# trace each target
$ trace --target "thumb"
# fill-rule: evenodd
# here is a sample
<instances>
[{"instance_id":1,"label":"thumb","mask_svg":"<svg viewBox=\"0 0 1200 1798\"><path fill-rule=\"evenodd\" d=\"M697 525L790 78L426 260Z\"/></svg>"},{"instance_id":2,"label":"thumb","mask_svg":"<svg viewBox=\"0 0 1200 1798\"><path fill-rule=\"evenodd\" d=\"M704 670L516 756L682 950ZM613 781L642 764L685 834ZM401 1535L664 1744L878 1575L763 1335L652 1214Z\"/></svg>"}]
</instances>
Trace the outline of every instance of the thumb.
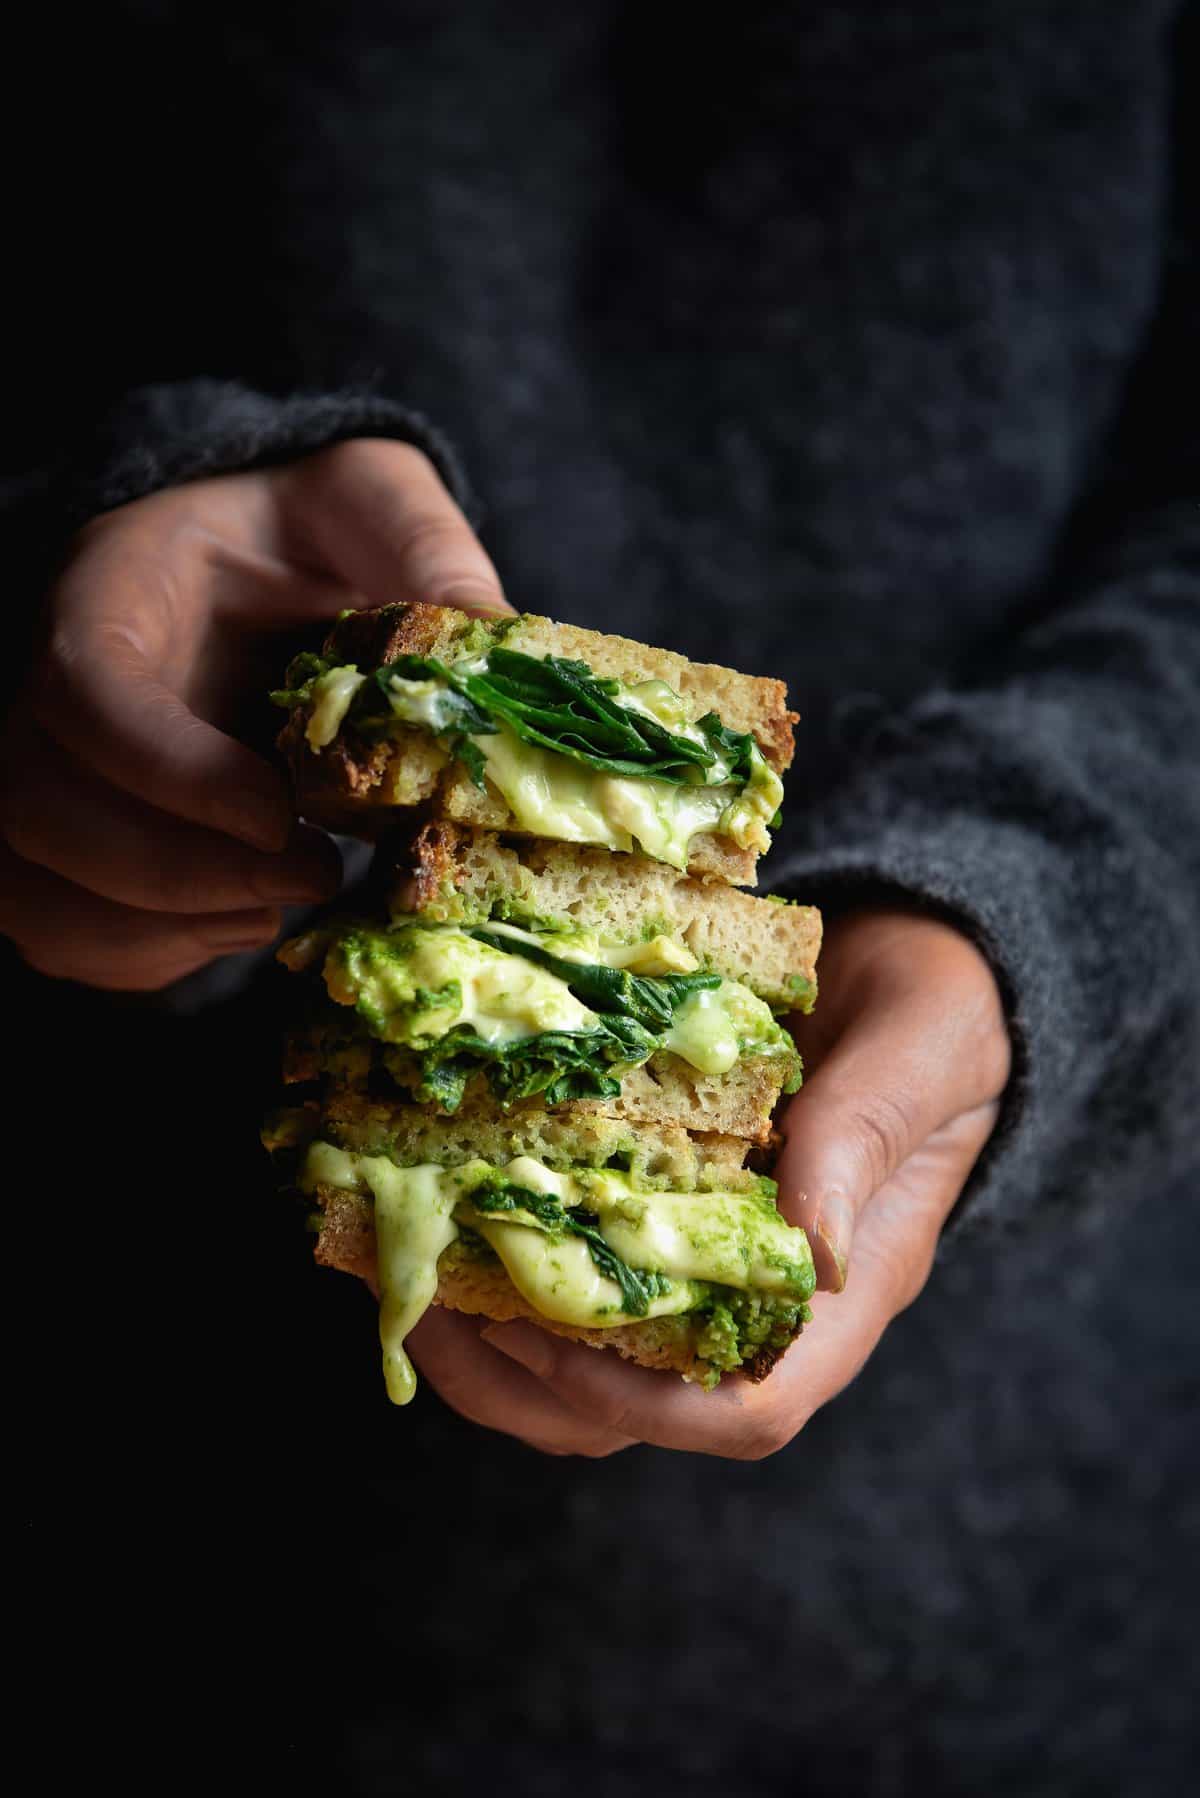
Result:
<instances>
[{"instance_id":1,"label":"thumb","mask_svg":"<svg viewBox=\"0 0 1200 1798\"><path fill-rule=\"evenodd\" d=\"M851 1243L857 1223L869 1199L932 1131L953 1114L953 1101L923 1062L921 1045L898 1033L895 1021L861 1019L837 1043L790 1106L784 1120L784 1145L776 1167L780 1208L791 1221L805 1227L812 1243L820 1287L839 1292L845 1283Z\"/></svg>"},{"instance_id":2,"label":"thumb","mask_svg":"<svg viewBox=\"0 0 1200 1798\"><path fill-rule=\"evenodd\" d=\"M412 445L388 440L354 439L310 456L280 472L281 489L292 523L326 567L377 605L406 600L455 607L476 616L511 613L493 564L428 458Z\"/></svg>"},{"instance_id":3,"label":"thumb","mask_svg":"<svg viewBox=\"0 0 1200 1798\"><path fill-rule=\"evenodd\" d=\"M854 1231L868 1201L937 1129L998 1096L1008 1074L1008 1040L992 976L978 951L955 931L929 922L897 925L863 921L857 946L852 939L837 946L838 974L844 976L846 1011L812 1076L788 1107L783 1123L785 1141L776 1167L781 1211L809 1232L821 1287L838 1292L844 1286Z\"/></svg>"}]
</instances>

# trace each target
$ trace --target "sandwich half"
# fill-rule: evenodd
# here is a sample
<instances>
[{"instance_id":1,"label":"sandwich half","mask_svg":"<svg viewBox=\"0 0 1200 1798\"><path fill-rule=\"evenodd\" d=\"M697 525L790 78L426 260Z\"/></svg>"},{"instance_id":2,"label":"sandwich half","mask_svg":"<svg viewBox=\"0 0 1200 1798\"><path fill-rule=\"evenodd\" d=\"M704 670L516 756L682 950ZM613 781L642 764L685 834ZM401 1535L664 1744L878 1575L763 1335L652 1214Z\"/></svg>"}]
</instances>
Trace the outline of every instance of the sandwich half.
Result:
<instances>
[{"instance_id":1,"label":"sandwich half","mask_svg":"<svg viewBox=\"0 0 1200 1798\"><path fill-rule=\"evenodd\" d=\"M778 1015L812 1006L821 921L814 909L752 897L716 882L696 880L647 859L554 844L504 843L494 834L432 823L418 831L405 852L390 920L343 917L286 944L280 960L304 978L304 1004L285 1057L285 1079L295 1082L323 1079L359 1089L386 1090L449 1115L486 1093L502 1111L535 1097L545 1106L590 1109L638 1123L666 1123L766 1142L777 1100L800 1085L800 1058Z\"/></svg>"},{"instance_id":2,"label":"sandwich half","mask_svg":"<svg viewBox=\"0 0 1200 1798\"><path fill-rule=\"evenodd\" d=\"M804 1325L815 1280L807 1237L780 1215L767 1165L779 1100L800 1086L801 1063L784 1020L813 1006L822 921L814 908L748 895L778 811L794 723L782 684L690 662L670 652L529 616L483 622L437 607L406 603L339 618L319 654L296 658L275 701L291 714L280 737L303 816L379 843L387 880L359 912L328 918L283 947L295 1009L283 1070L296 1098L263 1133L285 1179L307 1206L319 1263L359 1275L377 1295L388 1394L405 1404L416 1384L404 1341L430 1303L499 1320L517 1318L710 1388L732 1372L763 1379Z\"/></svg>"},{"instance_id":3,"label":"sandwich half","mask_svg":"<svg viewBox=\"0 0 1200 1798\"><path fill-rule=\"evenodd\" d=\"M378 1296L385 1381L393 1403L406 1404L416 1387L404 1340L431 1303L500 1320L526 1317L545 1329L711 1387L735 1369L762 1380L806 1322L815 1279L807 1237L778 1214L773 1183L744 1167L745 1142L666 1125L634 1130L616 1118L525 1109L516 1117L502 1117L487 1103L464 1106L448 1123L421 1107L387 1103L343 1091L325 1101L279 1113L263 1137L311 1208L318 1262L362 1277Z\"/></svg>"},{"instance_id":4,"label":"sandwich half","mask_svg":"<svg viewBox=\"0 0 1200 1798\"><path fill-rule=\"evenodd\" d=\"M690 661L680 655L530 615L480 622L452 609L413 603L342 615L319 653L296 657L273 700L291 713L278 741L292 771L300 814L331 829L374 840L416 807L437 820L643 855L738 885L753 885L758 856L766 851L794 746L784 684Z\"/></svg>"}]
</instances>

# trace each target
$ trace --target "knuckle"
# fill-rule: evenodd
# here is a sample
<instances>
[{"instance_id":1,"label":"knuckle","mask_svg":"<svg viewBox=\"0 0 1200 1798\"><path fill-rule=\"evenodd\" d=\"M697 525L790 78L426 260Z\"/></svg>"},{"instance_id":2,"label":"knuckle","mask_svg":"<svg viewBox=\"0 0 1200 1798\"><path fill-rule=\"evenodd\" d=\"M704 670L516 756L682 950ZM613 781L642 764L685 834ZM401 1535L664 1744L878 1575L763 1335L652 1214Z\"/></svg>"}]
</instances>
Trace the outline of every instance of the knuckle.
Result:
<instances>
[{"instance_id":1,"label":"knuckle","mask_svg":"<svg viewBox=\"0 0 1200 1798\"><path fill-rule=\"evenodd\" d=\"M27 966L34 972L49 978L68 978L69 970L49 946L39 945L24 934L10 929L6 934Z\"/></svg>"},{"instance_id":2,"label":"knuckle","mask_svg":"<svg viewBox=\"0 0 1200 1798\"><path fill-rule=\"evenodd\" d=\"M853 1123L856 1143L873 1188L880 1186L901 1162L907 1153L910 1130L909 1116L902 1102L890 1094L878 1093L856 1108Z\"/></svg>"},{"instance_id":3,"label":"knuckle","mask_svg":"<svg viewBox=\"0 0 1200 1798\"><path fill-rule=\"evenodd\" d=\"M776 1401L760 1400L758 1407L749 1407L741 1436L734 1451L735 1458L751 1461L760 1461L766 1459L787 1447L799 1430L802 1422L780 1408Z\"/></svg>"},{"instance_id":4,"label":"knuckle","mask_svg":"<svg viewBox=\"0 0 1200 1798\"><path fill-rule=\"evenodd\" d=\"M597 1460L605 1458L619 1452L630 1444L620 1442L593 1440L581 1444L575 1448L574 1452L584 1458Z\"/></svg>"},{"instance_id":5,"label":"knuckle","mask_svg":"<svg viewBox=\"0 0 1200 1798\"><path fill-rule=\"evenodd\" d=\"M352 437L330 446L309 459L312 466L336 481L356 485L365 480L374 481L384 474L391 479L403 479L405 475L433 465L416 445L382 438Z\"/></svg>"},{"instance_id":6,"label":"knuckle","mask_svg":"<svg viewBox=\"0 0 1200 1798\"><path fill-rule=\"evenodd\" d=\"M755 1462L767 1459L783 1448L790 1439L790 1435L773 1426L756 1426L742 1441L737 1458Z\"/></svg>"},{"instance_id":7,"label":"knuckle","mask_svg":"<svg viewBox=\"0 0 1200 1798\"><path fill-rule=\"evenodd\" d=\"M164 863L143 863L138 872L141 891L138 903L148 909L161 912L200 915L215 909L218 900L229 895L215 892L213 879L204 877L197 869L185 865L176 868ZM260 903L256 896L247 893L245 903L250 906ZM200 952L204 946L203 939L197 937L192 940L196 951Z\"/></svg>"},{"instance_id":8,"label":"knuckle","mask_svg":"<svg viewBox=\"0 0 1200 1798\"><path fill-rule=\"evenodd\" d=\"M932 1271L936 1245L930 1244L927 1248L913 1253L894 1271L893 1290L894 1315L908 1308L919 1296L927 1283Z\"/></svg>"},{"instance_id":9,"label":"knuckle","mask_svg":"<svg viewBox=\"0 0 1200 1798\"><path fill-rule=\"evenodd\" d=\"M439 559L456 555L461 549L463 525L457 520L436 512L420 511L405 521L400 549L402 554L411 557L417 556L428 565L428 579L445 583L452 577L438 568Z\"/></svg>"},{"instance_id":10,"label":"knuckle","mask_svg":"<svg viewBox=\"0 0 1200 1798\"><path fill-rule=\"evenodd\" d=\"M374 460L365 441L358 438L350 438L331 446L314 458L314 466L320 467L336 481L355 484L372 465Z\"/></svg>"},{"instance_id":11,"label":"knuckle","mask_svg":"<svg viewBox=\"0 0 1200 1798\"><path fill-rule=\"evenodd\" d=\"M631 1424L628 1404L618 1396L600 1392L589 1398L587 1420L604 1433L633 1436L637 1433Z\"/></svg>"}]
</instances>

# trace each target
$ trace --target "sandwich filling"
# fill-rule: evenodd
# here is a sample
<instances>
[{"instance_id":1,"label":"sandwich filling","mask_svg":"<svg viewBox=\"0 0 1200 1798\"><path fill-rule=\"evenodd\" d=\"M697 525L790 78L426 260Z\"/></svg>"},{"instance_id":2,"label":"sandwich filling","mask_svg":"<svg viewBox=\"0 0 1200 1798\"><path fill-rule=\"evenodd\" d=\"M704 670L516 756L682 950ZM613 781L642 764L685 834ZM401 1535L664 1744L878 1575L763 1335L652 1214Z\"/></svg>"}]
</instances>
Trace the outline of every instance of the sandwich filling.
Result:
<instances>
[{"instance_id":1,"label":"sandwich filling","mask_svg":"<svg viewBox=\"0 0 1200 1798\"><path fill-rule=\"evenodd\" d=\"M595 931L535 930L497 920L472 928L400 918L387 927L349 921L311 932L287 944L279 956L292 970L320 972L326 997L314 1022L329 1071L361 1074L377 1063L421 1102L436 1102L446 1113L458 1110L471 1077L482 1073L503 1107L540 1093L548 1104L620 1096L622 1075L663 1051L674 1055L704 1075L724 1075L745 1055L777 1061L782 1090L796 1091L801 1075L799 1055L768 1004L743 984L704 970L682 940L662 932L633 943L603 943Z\"/></svg>"},{"instance_id":2,"label":"sandwich filling","mask_svg":"<svg viewBox=\"0 0 1200 1798\"><path fill-rule=\"evenodd\" d=\"M697 1353L710 1371L704 1383L715 1384L724 1369L737 1366L766 1340L782 1346L805 1320L816 1277L806 1235L779 1216L771 1181L759 1181L757 1192L640 1191L632 1175L609 1169L572 1168L561 1172L526 1154L497 1167L479 1159L451 1169L431 1162L402 1168L386 1157L352 1153L319 1139L306 1150L299 1183L305 1193L331 1187L370 1194L373 1201L385 1380L393 1403L408 1403L416 1382L403 1342L437 1294L439 1258L460 1238L482 1255L498 1259L512 1284L533 1309L550 1320L577 1327L608 1330L655 1317L689 1316L698 1330Z\"/></svg>"},{"instance_id":3,"label":"sandwich filling","mask_svg":"<svg viewBox=\"0 0 1200 1798\"><path fill-rule=\"evenodd\" d=\"M498 646L455 662L409 655L365 672L352 665L332 666L314 654L301 655L289 668L286 687L271 697L284 707L304 707L308 748L318 755L347 728L371 743L415 728L432 734L484 792L490 781L522 828L536 835L642 853L685 869L691 840L698 834L718 834L755 853L765 853L782 798L782 781L766 761L753 735L729 730L714 711L692 722L683 698L661 679L631 684L597 676L585 663L554 656L538 657Z\"/></svg>"}]
</instances>

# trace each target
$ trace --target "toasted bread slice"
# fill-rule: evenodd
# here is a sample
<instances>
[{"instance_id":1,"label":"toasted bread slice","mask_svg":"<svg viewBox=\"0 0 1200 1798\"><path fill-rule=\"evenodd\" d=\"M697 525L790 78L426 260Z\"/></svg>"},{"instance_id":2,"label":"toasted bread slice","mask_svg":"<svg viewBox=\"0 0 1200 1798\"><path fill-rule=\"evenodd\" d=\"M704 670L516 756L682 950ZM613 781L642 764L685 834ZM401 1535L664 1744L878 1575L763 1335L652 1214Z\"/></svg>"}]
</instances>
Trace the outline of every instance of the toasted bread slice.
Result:
<instances>
[{"instance_id":1,"label":"toasted bread slice","mask_svg":"<svg viewBox=\"0 0 1200 1798\"><path fill-rule=\"evenodd\" d=\"M817 992L816 966L822 939L822 917L815 907L751 896L717 881L682 874L668 864L637 855L614 856L604 849L498 836L445 822L427 822L395 849L397 871L392 894L392 914L419 914L433 922L480 923L493 917L549 921L595 929L609 942L635 941L657 930L680 937L704 967L745 984L775 1008L810 1010Z\"/></svg>"},{"instance_id":2,"label":"toasted bread slice","mask_svg":"<svg viewBox=\"0 0 1200 1798\"><path fill-rule=\"evenodd\" d=\"M310 1107L312 1126L337 1146L355 1153L392 1156L400 1166L430 1162L453 1167L477 1158L500 1164L524 1153L554 1166L620 1166L633 1171L644 1186L672 1186L685 1191L753 1191L757 1176L745 1168L748 1142L722 1133L690 1131L678 1124L658 1124L642 1130L628 1120L574 1106L547 1111L537 1099L518 1102L508 1113L500 1112L487 1094L468 1094L458 1112L446 1118L426 1107L382 1099L343 1086Z\"/></svg>"},{"instance_id":3,"label":"toasted bread slice","mask_svg":"<svg viewBox=\"0 0 1200 1798\"><path fill-rule=\"evenodd\" d=\"M333 626L322 653L334 665L354 665L364 672L407 654L451 660L483 652L494 642L536 657L550 655L583 661L598 675L632 684L652 679L663 680L681 696L691 723L714 710L730 730L753 733L768 765L779 774L791 764L795 715L788 711L783 682L741 674L717 665L691 663L679 654L530 615L484 624L452 609L411 603L347 615ZM297 707L278 741L291 766L300 812L328 829L375 839L395 824L395 811L425 805L437 817L487 829L523 832L520 824L490 780L483 792L432 736L417 728L400 728L386 740L367 743L346 726L328 746L315 752L306 741L307 712ZM740 885L754 884L755 853L717 834L698 834L692 839L689 869Z\"/></svg>"}]
</instances>

